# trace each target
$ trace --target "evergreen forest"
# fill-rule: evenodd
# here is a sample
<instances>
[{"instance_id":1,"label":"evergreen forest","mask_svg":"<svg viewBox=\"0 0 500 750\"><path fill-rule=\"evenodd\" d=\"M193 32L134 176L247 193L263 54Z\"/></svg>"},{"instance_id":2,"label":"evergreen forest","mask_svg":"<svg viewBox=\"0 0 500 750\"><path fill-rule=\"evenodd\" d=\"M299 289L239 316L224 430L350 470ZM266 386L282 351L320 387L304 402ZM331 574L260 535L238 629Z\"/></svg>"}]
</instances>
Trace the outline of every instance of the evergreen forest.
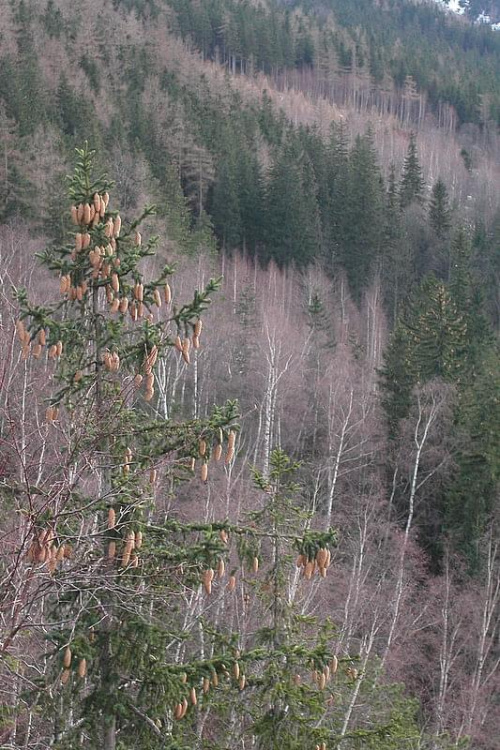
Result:
<instances>
[{"instance_id":1,"label":"evergreen forest","mask_svg":"<svg viewBox=\"0 0 500 750\"><path fill-rule=\"evenodd\" d=\"M498 1L461 0L457 14L442 0L0 0L0 748L4 750L498 750L500 721L500 40Z\"/></svg>"}]
</instances>

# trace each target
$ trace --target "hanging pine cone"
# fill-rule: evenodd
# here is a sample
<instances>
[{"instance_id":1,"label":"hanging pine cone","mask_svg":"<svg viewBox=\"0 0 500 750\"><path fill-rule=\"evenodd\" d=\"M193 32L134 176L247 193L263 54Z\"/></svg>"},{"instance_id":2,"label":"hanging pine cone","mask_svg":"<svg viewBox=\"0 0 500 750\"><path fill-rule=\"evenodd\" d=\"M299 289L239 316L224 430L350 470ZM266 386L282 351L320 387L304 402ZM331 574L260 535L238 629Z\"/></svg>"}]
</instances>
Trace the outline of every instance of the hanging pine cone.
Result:
<instances>
[{"instance_id":1,"label":"hanging pine cone","mask_svg":"<svg viewBox=\"0 0 500 750\"><path fill-rule=\"evenodd\" d=\"M225 458L225 463L228 464L233 460L234 454L235 438L236 436L234 431L230 431L229 433L227 450Z\"/></svg>"},{"instance_id":2,"label":"hanging pine cone","mask_svg":"<svg viewBox=\"0 0 500 750\"><path fill-rule=\"evenodd\" d=\"M116 524L116 513L114 508L110 507L108 510L108 529L110 530L115 528Z\"/></svg>"},{"instance_id":3,"label":"hanging pine cone","mask_svg":"<svg viewBox=\"0 0 500 750\"><path fill-rule=\"evenodd\" d=\"M87 203L83 205L83 223L87 225L91 222L92 216L91 209L90 205Z\"/></svg>"},{"instance_id":4,"label":"hanging pine cone","mask_svg":"<svg viewBox=\"0 0 500 750\"><path fill-rule=\"evenodd\" d=\"M214 573L213 569L209 568L203 572L202 578L202 582L206 592L209 596L212 591L212 582L214 577Z\"/></svg>"},{"instance_id":5,"label":"hanging pine cone","mask_svg":"<svg viewBox=\"0 0 500 750\"><path fill-rule=\"evenodd\" d=\"M78 676L82 679L86 676L87 672L87 663L85 658L82 658L79 663L78 666Z\"/></svg>"},{"instance_id":6,"label":"hanging pine cone","mask_svg":"<svg viewBox=\"0 0 500 750\"><path fill-rule=\"evenodd\" d=\"M71 670L69 669L64 669L61 676L61 684L65 686L68 682L71 676Z\"/></svg>"}]
</instances>

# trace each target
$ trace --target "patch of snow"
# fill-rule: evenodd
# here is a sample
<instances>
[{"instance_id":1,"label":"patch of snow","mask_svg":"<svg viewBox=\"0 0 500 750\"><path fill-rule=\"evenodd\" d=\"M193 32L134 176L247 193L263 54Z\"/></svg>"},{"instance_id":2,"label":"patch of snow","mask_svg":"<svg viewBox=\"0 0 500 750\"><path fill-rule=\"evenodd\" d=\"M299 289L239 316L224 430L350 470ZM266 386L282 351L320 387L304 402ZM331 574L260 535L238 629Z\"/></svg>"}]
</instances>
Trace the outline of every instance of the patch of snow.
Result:
<instances>
[{"instance_id":1,"label":"patch of snow","mask_svg":"<svg viewBox=\"0 0 500 750\"><path fill-rule=\"evenodd\" d=\"M450 0L449 2L445 2L445 0L435 0L438 4L443 6L447 9L457 14L461 15L464 13L464 9L459 4L459 0Z\"/></svg>"},{"instance_id":2,"label":"patch of snow","mask_svg":"<svg viewBox=\"0 0 500 750\"><path fill-rule=\"evenodd\" d=\"M464 8L459 5L459 0L451 0L447 3L446 0L434 0L439 4L443 6L453 12L459 15L465 14ZM492 30L496 31L500 31L500 23L491 24L491 19L487 14L483 13L476 19L475 23L482 24L489 24Z\"/></svg>"}]
</instances>

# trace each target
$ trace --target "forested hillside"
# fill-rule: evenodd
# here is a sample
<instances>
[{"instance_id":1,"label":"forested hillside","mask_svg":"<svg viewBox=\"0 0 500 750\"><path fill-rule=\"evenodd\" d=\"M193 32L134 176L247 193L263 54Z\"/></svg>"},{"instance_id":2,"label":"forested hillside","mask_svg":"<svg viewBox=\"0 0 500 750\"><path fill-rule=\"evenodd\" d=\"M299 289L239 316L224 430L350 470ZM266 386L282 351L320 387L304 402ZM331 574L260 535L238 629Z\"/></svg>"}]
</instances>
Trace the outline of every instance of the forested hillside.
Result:
<instances>
[{"instance_id":1,"label":"forested hillside","mask_svg":"<svg viewBox=\"0 0 500 750\"><path fill-rule=\"evenodd\" d=\"M435 3L394 0L89 0L84 4L56 0L0 1L0 539L0 748L208 749L496 750L500 733L500 536L498 527L500 464L500 33L474 21L482 11L495 15L495 3L469 3L460 17Z\"/></svg>"}]
</instances>

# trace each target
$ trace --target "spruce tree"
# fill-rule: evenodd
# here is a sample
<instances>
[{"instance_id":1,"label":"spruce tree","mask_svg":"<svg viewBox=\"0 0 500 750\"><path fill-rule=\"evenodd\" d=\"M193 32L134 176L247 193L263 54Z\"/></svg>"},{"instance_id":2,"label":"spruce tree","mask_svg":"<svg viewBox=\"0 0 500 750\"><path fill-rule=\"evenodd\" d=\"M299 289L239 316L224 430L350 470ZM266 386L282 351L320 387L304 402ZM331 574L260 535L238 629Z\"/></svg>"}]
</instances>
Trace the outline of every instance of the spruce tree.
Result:
<instances>
[{"instance_id":1,"label":"spruce tree","mask_svg":"<svg viewBox=\"0 0 500 750\"><path fill-rule=\"evenodd\" d=\"M500 483L500 402L498 396L500 389L500 356L497 347L492 347L483 352L482 362L475 366L476 376L460 395L456 418L457 431L460 439L456 459L457 470L451 484L447 489L445 500L444 529L453 546L466 558L471 572L478 573L481 569L481 540L485 533L496 505Z\"/></svg>"},{"instance_id":2,"label":"spruce tree","mask_svg":"<svg viewBox=\"0 0 500 750\"><path fill-rule=\"evenodd\" d=\"M484 312L484 303L482 289L478 284L473 267L471 239L465 229L461 227L456 234L453 240L450 251L451 265L449 289L453 301L463 318L467 328L466 345L466 352L467 364L463 371L467 382L473 383L477 374L481 371L483 359L491 352L493 346L494 338L491 326Z\"/></svg>"},{"instance_id":3,"label":"spruce tree","mask_svg":"<svg viewBox=\"0 0 500 750\"><path fill-rule=\"evenodd\" d=\"M357 302L360 301L363 289L369 284L371 272L379 258L383 228L383 209L384 193L382 179L371 134L370 132L362 136L358 136L349 156L349 163L344 243L340 255L342 264L346 271L352 294Z\"/></svg>"},{"instance_id":4,"label":"spruce tree","mask_svg":"<svg viewBox=\"0 0 500 750\"><path fill-rule=\"evenodd\" d=\"M445 240L448 236L451 224L450 210L448 192L445 183L441 179L437 180L432 189L431 200L429 206L429 220L432 228L437 238L441 241Z\"/></svg>"},{"instance_id":5,"label":"spruce tree","mask_svg":"<svg viewBox=\"0 0 500 750\"><path fill-rule=\"evenodd\" d=\"M411 261L411 254L409 248L409 244L402 225L398 191L394 165L392 164L389 172L385 206L383 237L381 255L381 276L384 287L384 297L394 325L397 321L400 309L401 300L406 299L412 276Z\"/></svg>"},{"instance_id":6,"label":"spruce tree","mask_svg":"<svg viewBox=\"0 0 500 750\"><path fill-rule=\"evenodd\" d=\"M255 254L263 239L264 194L262 175L257 156L247 148L240 150L238 158L238 181L239 199L242 227L242 238L244 246L251 254Z\"/></svg>"},{"instance_id":7,"label":"spruce tree","mask_svg":"<svg viewBox=\"0 0 500 750\"><path fill-rule=\"evenodd\" d=\"M230 154L220 160L215 177L215 182L213 190L212 211L214 226L221 240L223 248L233 249L240 245L242 237L242 222L238 191L238 175L236 169L236 163L234 154Z\"/></svg>"},{"instance_id":8,"label":"spruce tree","mask_svg":"<svg viewBox=\"0 0 500 750\"><path fill-rule=\"evenodd\" d=\"M456 412L456 424L460 439L456 459L457 473L446 494L445 515L446 531L453 543L466 557L472 571L478 572L481 561L479 542L486 529L493 508L500 478L498 456L499 435L498 392L499 353L493 333L484 312L484 302L473 273L471 240L466 231L461 227L453 240L451 248L451 266L450 293L466 324L465 364L460 381L459 401Z\"/></svg>"},{"instance_id":9,"label":"spruce tree","mask_svg":"<svg viewBox=\"0 0 500 750\"><path fill-rule=\"evenodd\" d=\"M277 155L271 169L267 188L266 215L266 260L272 258L280 265L295 263L299 266L305 266L318 255L321 245L321 228L317 197L317 187L312 166L307 155L301 151L297 142L291 136L289 141Z\"/></svg>"},{"instance_id":10,"label":"spruce tree","mask_svg":"<svg viewBox=\"0 0 500 750\"><path fill-rule=\"evenodd\" d=\"M254 684L248 707L243 706L239 731L252 733L258 747L267 750L298 747L308 742L319 745L329 739L332 730L322 719L325 709L325 689L330 680L336 683L339 660L330 650L328 645L332 632L327 620L322 623L316 618L303 618L289 595L289 576L295 560L306 582L314 576L325 577L330 564L332 547L336 542L335 530L298 534L298 530L305 527L308 515L297 498L300 488L295 479L299 465L293 463L283 451L276 449L271 453L269 478L255 471L255 484L265 497L260 509L249 514L249 522L259 528L268 530L268 536L257 540L259 546L253 549L243 541L243 550L253 562L253 571L257 568L258 552L264 557L265 574L256 584L256 607L262 612L261 625L255 638L269 654ZM311 629L315 631L314 638L310 638Z\"/></svg>"},{"instance_id":11,"label":"spruce tree","mask_svg":"<svg viewBox=\"0 0 500 750\"><path fill-rule=\"evenodd\" d=\"M306 578L315 571L325 576L336 532L294 531L298 511L281 498L283 476L289 471L287 458L277 453L271 485L258 476L259 487L271 497L270 503L244 522L186 520L175 501L178 483L199 474L202 483L223 454L228 465L234 460L237 410L234 402L213 409L206 418L186 421L160 419L156 410L155 369L158 361L171 350L187 364L202 342L202 317L218 284L212 280L186 304L173 305L169 265L150 281L143 277L141 261L155 254L156 240L143 241L139 228L152 209L125 227L111 203L107 177L93 174L94 153L87 148L78 151L77 165L70 184L72 230L69 242L41 253L41 263L60 276L60 301L33 306L23 288L15 292L21 313L16 327L24 357L44 361L52 370L47 387L46 427L51 448L40 477L29 467L23 467L23 484L13 482L10 491L26 521L19 556L24 562L27 587L23 592L30 618L34 612L46 645L37 644L45 669L30 674L31 688L23 700L40 711L36 733L48 747L100 750L203 747L202 727L208 715L224 720L230 693L232 704L242 692L240 725L267 748L269 732L276 738L275 746L295 748L297 736L327 737L328 731L316 728L324 707L324 694L317 688L292 688L292 669L324 668L332 658L326 636L304 642L290 639L283 595L274 596L272 622L263 622L262 637L242 646L238 634L210 617L211 597L231 598L249 564L255 575L271 553L269 573L273 593L282 586L291 545L303 556ZM210 733L212 747L226 747L225 734L216 719ZM296 724L285 722L289 709ZM7 640L19 635L14 627Z\"/></svg>"},{"instance_id":12,"label":"spruce tree","mask_svg":"<svg viewBox=\"0 0 500 750\"><path fill-rule=\"evenodd\" d=\"M92 173L93 151L78 150L78 162L70 186L74 227L72 245L49 249L40 256L43 264L60 275L61 302L43 306L31 306L23 289L17 295L21 311L17 329L25 357L45 358L54 368L46 415L47 426L68 431L67 446L59 455L61 494L44 496L43 505L32 509L26 538L28 566L47 579L48 595L41 615L49 630L46 656L50 665L44 680L55 687L54 701L47 698L46 714L53 717L53 742L60 747L72 746L76 732L83 731L90 748L157 746L161 728L187 712L187 699L204 674L217 670L216 661L205 662L189 669L189 684L174 655L178 615L164 621L164 602L181 594L182 588L201 580L207 590L224 544L211 527L197 526L198 542L184 548L183 541L191 530L174 522L155 527L148 524L154 510L155 485L159 473L172 486L200 459L202 480L206 477L209 456L221 453L225 442L230 453L236 434L229 429L236 413L234 403L217 410L204 421L172 424L155 417L155 361L173 346L188 364L191 350L199 347L202 314L218 284L212 281L187 304L172 309L169 322L158 320L159 307L172 304L168 265L155 279L145 283L139 266L143 258L154 255L155 240L144 243L138 228L151 209L125 229L109 202L109 181Z\"/></svg>"},{"instance_id":13,"label":"spruce tree","mask_svg":"<svg viewBox=\"0 0 500 750\"><path fill-rule=\"evenodd\" d=\"M416 139L416 134L411 132L409 144L403 167L403 171L401 180L400 195L401 207L405 208L414 203L422 203L424 200L424 181L421 168L418 157Z\"/></svg>"},{"instance_id":14,"label":"spruce tree","mask_svg":"<svg viewBox=\"0 0 500 750\"><path fill-rule=\"evenodd\" d=\"M440 525L440 538L446 537L454 549L465 555L471 571L478 572L480 563L479 542L486 529L498 488L498 428L498 409L494 394L498 394L498 351L482 310L482 300L474 286L470 263L471 255L470 241L463 229L455 237L452 249L452 272L450 284L446 285L433 276L427 277L413 295L391 337L381 372L381 384L384 394L382 402L387 414L391 438L398 437L401 420L408 416L412 404L414 387L437 378L452 384L456 394L453 419L456 430L454 437L455 447L453 472L434 494L434 507ZM438 563L442 552L440 544L436 554L434 562Z\"/></svg>"},{"instance_id":15,"label":"spruce tree","mask_svg":"<svg viewBox=\"0 0 500 750\"><path fill-rule=\"evenodd\" d=\"M326 238L329 244L329 267L334 267L338 262L346 240L347 228L347 212L348 198L347 191L349 171L349 156L348 135L345 123L341 122L340 124L333 124L331 129L330 138L327 149L326 162L328 197L328 220L325 224Z\"/></svg>"},{"instance_id":16,"label":"spruce tree","mask_svg":"<svg viewBox=\"0 0 500 750\"><path fill-rule=\"evenodd\" d=\"M427 383L435 377L458 385L468 372L469 337L466 317L458 310L450 290L432 275L425 279L409 301L394 331L385 354L384 365L381 371L382 385L385 395L383 400L392 434L396 433L399 421L407 416L411 403L411 393L414 385Z\"/></svg>"},{"instance_id":17,"label":"spruce tree","mask_svg":"<svg viewBox=\"0 0 500 750\"><path fill-rule=\"evenodd\" d=\"M232 717L227 746L255 747L259 750L298 750L303 747L330 750L350 741L352 746L392 750L401 742L407 743L419 737L415 704L401 696L396 685L376 685L377 664L368 662L361 668L359 657L335 653L331 646L335 638L335 624L327 613L305 614L301 596L310 596L310 587L323 584L331 564L332 551L337 542L336 530L314 531L315 523L304 502L304 488L298 480L300 469L280 448L271 452L269 476L254 472L254 484L263 496L259 509L248 513L249 528L256 528L255 538L249 536L239 541L239 552L245 558L252 591L248 607L255 623L255 639L264 654L257 671L244 673L242 664L233 665L232 673L244 693L236 697L226 688L223 698L230 708ZM345 718L354 696L362 696L364 710L352 722L347 736Z\"/></svg>"},{"instance_id":18,"label":"spruce tree","mask_svg":"<svg viewBox=\"0 0 500 750\"><path fill-rule=\"evenodd\" d=\"M467 325L463 315L459 311L448 289L433 276L428 276L422 283L414 306L407 321L413 352L412 356L415 370L419 382L426 382L434 377L438 377L457 382L466 370L466 361Z\"/></svg>"}]
</instances>

